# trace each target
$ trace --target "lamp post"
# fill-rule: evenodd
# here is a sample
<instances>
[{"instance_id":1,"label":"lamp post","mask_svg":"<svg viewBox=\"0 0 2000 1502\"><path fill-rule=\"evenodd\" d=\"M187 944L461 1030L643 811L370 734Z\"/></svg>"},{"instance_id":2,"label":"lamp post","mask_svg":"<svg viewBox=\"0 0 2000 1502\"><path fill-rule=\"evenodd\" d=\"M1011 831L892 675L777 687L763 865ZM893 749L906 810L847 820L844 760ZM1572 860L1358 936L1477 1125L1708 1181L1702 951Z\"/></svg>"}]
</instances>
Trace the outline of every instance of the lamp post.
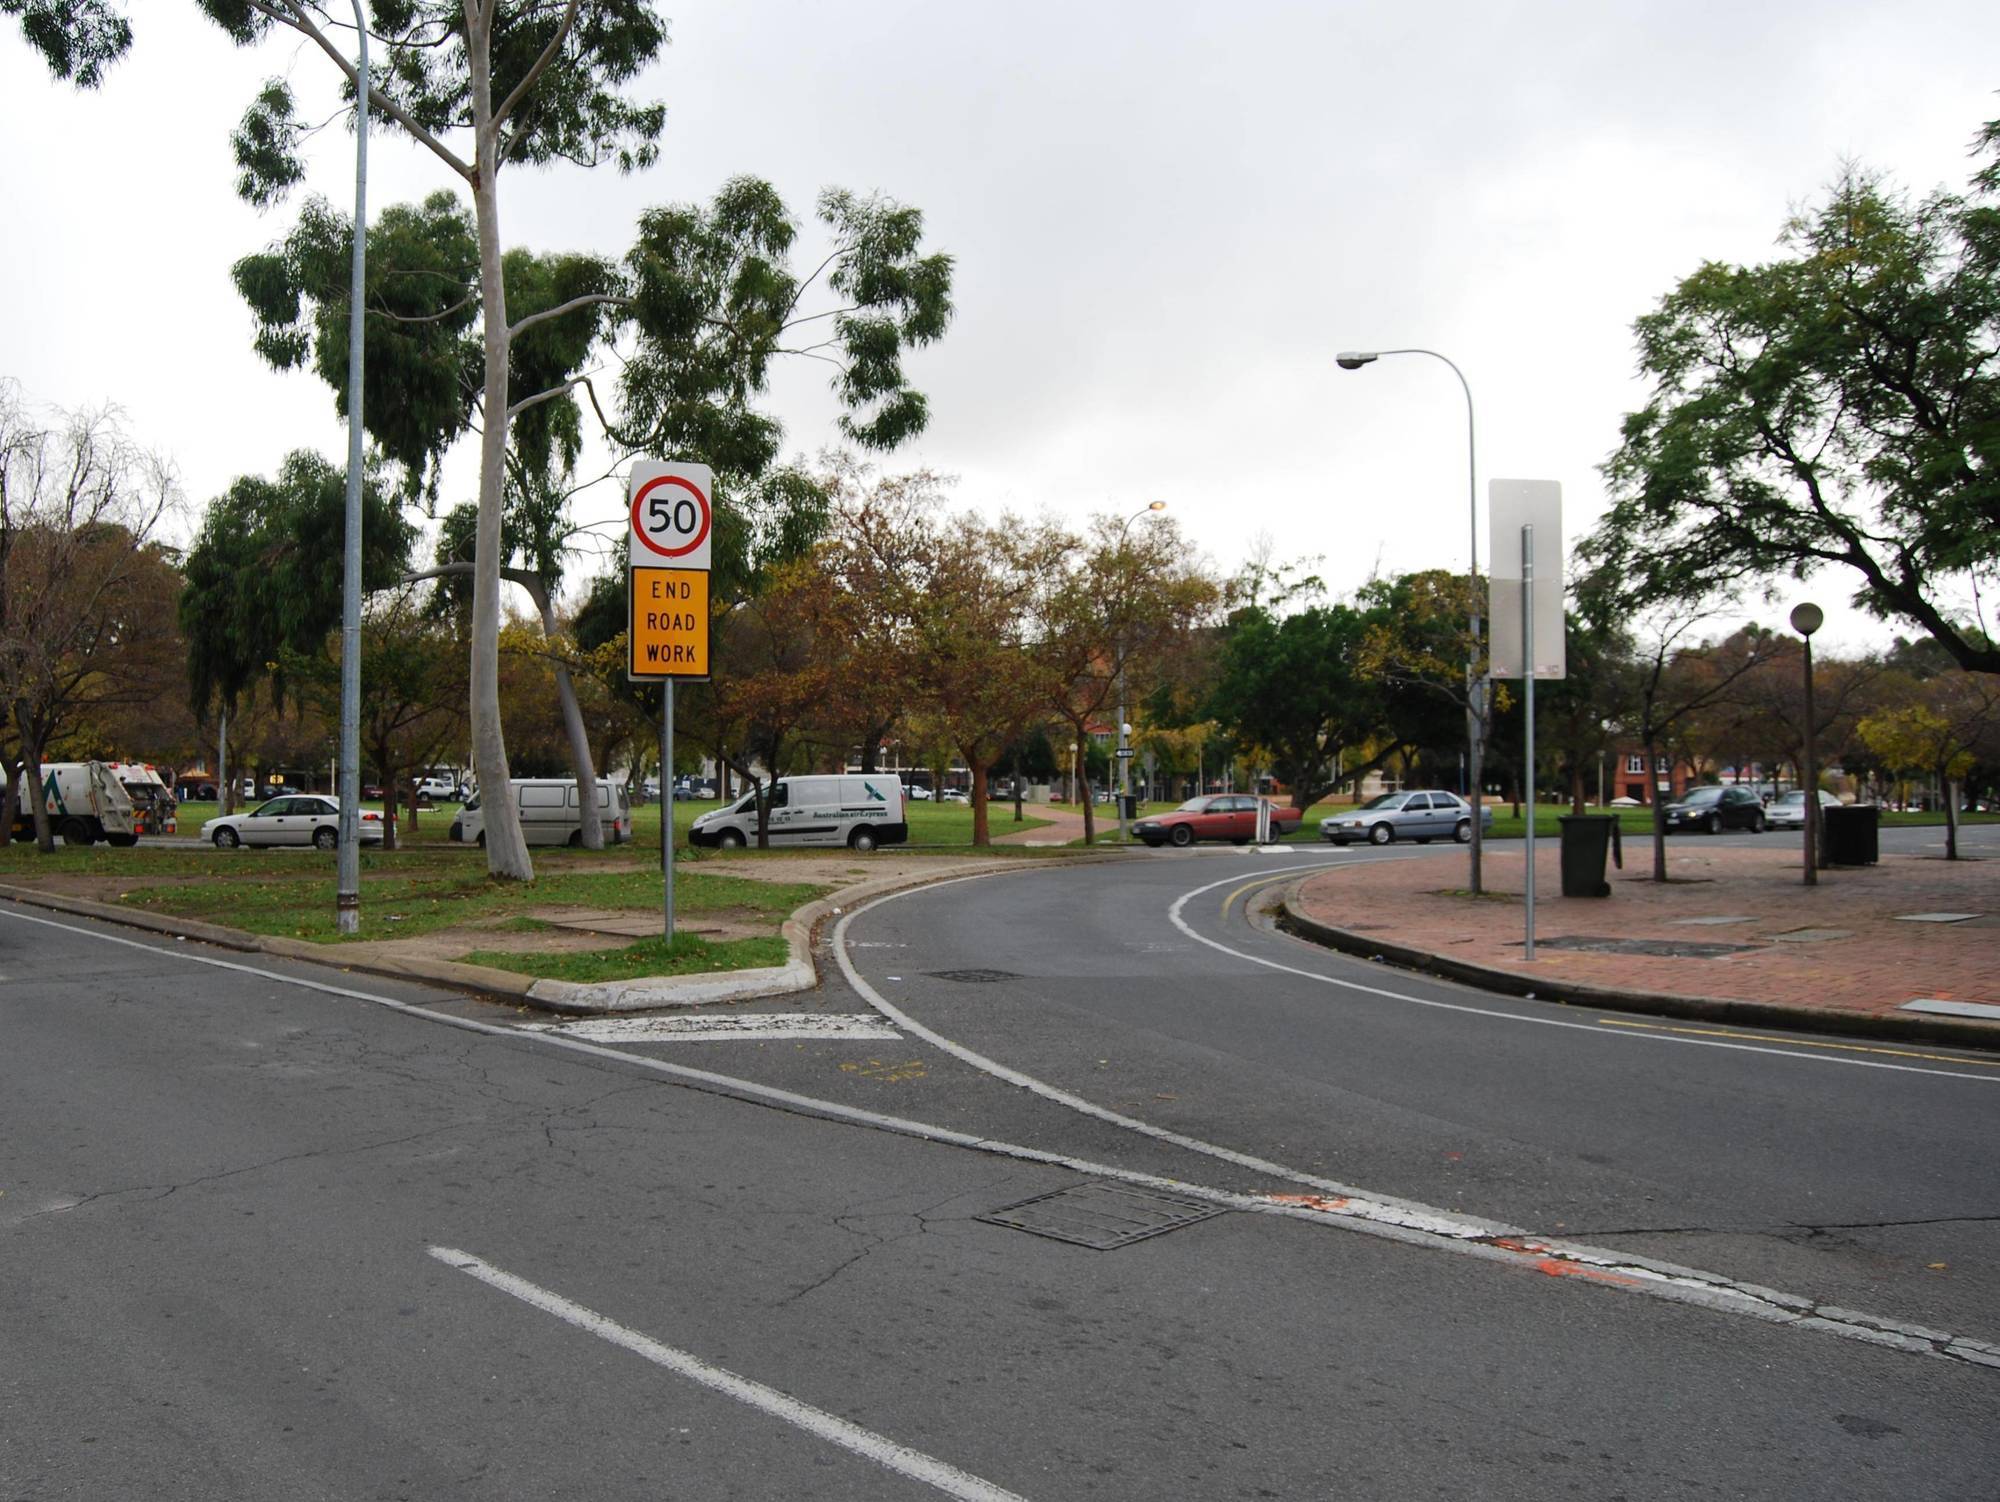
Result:
<instances>
[{"instance_id":1,"label":"lamp post","mask_svg":"<svg viewBox=\"0 0 2000 1502\"><path fill-rule=\"evenodd\" d=\"M1804 885L1817 885L1820 810L1818 794L1815 737L1815 719L1811 637L1823 625L1823 611L1810 602L1797 605L1790 613L1790 622L1803 639L1804 655L1804 700L1805 706L1803 787L1804 805Z\"/></svg>"},{"instance_id":2,"label":"lamp post","mask_svg":"<svg viewBox=\"0 0 2000 1502\"><path fill-rule=\"evenodd\" d=\"M360 919L359 836L359 682L362 551L361 540L361 495L364 439L363 416L363 371L366 206L366 154L369 89L368 34L362 0L352 0L358 41L355 200L351 262L349 353L347 383L348 451L345 498L340 728L339 733L336 927L339 934L356 934Z\"/></svg>"},{"instance_id":3,"label":"lamp post","mask_svg":"<svg viewBox=\"0 0 2000 1502\"><path fill-rule=\"evenodd\" d=\"M1466 672L1467 730L1471 812L1470 891L1477 896L1482 890L1483 717L1481 692L1477 672L1481 621L1477 592L1477 504L1475 431L1472 395L1462 371L1449 358L1433 350L1410 348L1378 351L1345 351L1336 356L1336 363L1342 370L1357 370L1385 355L1425 354L1444 362L1457 377L1465 394L1467 410L1470 537L1470 576L1473 591L1470 618L1470 641Z\"/></svg>"},{"instance_id":4,"label":"lamp post","mask_svg":"<svg viewBox=\"0 0 2000 1502\"><path fill-rule=\"evenodd\" d=\"M1121 845L1128 839L1126 809L1129 790L1129 767L1128 738L1132 727L1126 722L1124 640L1122 628L1117 642L1118 660L1118 730L1117 755L1118 771L1117 788L1119 837ZM1119 529L1117 547L1122 554L1131 524L1147 514L1165 511L1166 501L1155 500L1125 520Z\"/></svg>"}]
</instances>

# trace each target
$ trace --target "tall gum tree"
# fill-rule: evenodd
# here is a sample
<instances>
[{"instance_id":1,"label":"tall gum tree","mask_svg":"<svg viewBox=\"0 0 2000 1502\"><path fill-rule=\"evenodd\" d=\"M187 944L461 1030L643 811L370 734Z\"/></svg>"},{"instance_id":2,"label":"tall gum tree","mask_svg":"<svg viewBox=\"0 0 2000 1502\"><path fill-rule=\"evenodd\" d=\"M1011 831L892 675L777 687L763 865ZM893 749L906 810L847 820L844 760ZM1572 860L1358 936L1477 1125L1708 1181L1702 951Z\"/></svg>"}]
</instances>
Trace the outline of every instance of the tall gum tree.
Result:
<instances>
[{"instance_id":1,"label":"tall gum tree","mask_svg":"<svg viewBox=\"0 0 2000 1502\"><path fill-rule=\"evenodd\" d=\"M479 480L470 631L470 717L474 766L483 786L505 787L509 774L498 697L501 536L510 419L548 396L511 392L510 344L530 326L569 309L543 309L510 324L498 185L503 167L568 161L588 168L612 161L628 172L654 161L665 108L631 101L620 93L666 44L666 25L647 0L373 0L370 113L407 135L449 171L472 199L477 254L481 347ZM259 206L277 202L304 177L298 151L307 133L286 80L273 79L252 103L235 137L240 193ZM196 0L200 9L242 47L290 32L336 71L352 103L359 76L334 6L306 0ZM496 799L490 803L486 846L489 873L505 879L531 879L533 870L512 800Z\"/></svg>"}]
</instances>

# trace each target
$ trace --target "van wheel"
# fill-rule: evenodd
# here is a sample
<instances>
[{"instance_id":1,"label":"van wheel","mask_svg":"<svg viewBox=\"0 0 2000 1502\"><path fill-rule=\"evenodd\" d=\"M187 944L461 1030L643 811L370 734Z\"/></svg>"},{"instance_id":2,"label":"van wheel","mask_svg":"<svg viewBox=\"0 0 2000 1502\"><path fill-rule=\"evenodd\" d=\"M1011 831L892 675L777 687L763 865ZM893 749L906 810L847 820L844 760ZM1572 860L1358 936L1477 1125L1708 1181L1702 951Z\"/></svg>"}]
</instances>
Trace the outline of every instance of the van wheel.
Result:
<instances>
[{"instance_id":1,"label":"van wheel","mask_svg":"<svg viewBox=\"0 0 2000 1502\"><path fill-rule=\"evenodd\" d=\"M476 845L480 848L484 848L486 844L486 838L482 829L476 840Z\"/></svg>"},{"instance_id":2,"label":"van wheel","mask_svg":"<svg viewBox=\"0 0 2000 1502\"><path fill-rule=\"evenodd\" d=\"M580 830L571 833L567 842L568 847L574 849L582 848L583 844L582 836Z\"/></svg>"},{"instance_id":3,"label":"van wheel","mask_svg":"<svg viewBox=\"0 0 2000 1502\"><path fill-rule=\"evenodd\" d=\"M857 829L849 839L849 848L857 853L866 854L875 851L877 842L873 832L867 829Z\"/></svg>"},{"instance_id":4,"label":"van wheel","mask_svg":"<svg viewBox=\"0 0 2000 1502\"><path fill-rule=\"evenodd\" d=\"M733 850L746 848L746 840L743 834L739 831L731 829L723 831L718 838L718 844L720 848Z\"/></svg>"},{"instance_id":5,"label":"van wheel","mask_svg":"<svg viewBox=\"0 0 2000 1502\"><path fill-rule=\"evenodd\" d=\"M66 845L77 846L89 846L95 843L91 830L84 820L77 818L68 818L60 825L60 832Z\"/></svg>"}]
</instances>

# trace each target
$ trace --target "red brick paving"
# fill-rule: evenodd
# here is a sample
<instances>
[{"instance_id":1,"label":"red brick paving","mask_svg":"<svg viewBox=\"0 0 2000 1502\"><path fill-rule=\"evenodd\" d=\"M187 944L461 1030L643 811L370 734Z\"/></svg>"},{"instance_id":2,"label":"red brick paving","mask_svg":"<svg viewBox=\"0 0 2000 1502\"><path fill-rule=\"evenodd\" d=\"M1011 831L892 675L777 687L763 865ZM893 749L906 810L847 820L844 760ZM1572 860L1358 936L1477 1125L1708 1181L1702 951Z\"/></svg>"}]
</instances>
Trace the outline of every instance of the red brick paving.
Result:
<instances>
[{"instance_id":1,"label":"red brick paving","mask_svg":"<svg viewBox=\"0 0 2000 1502\"><path fill-rule=\"evenodd\" d=\"M1816 888L1803 885L1797 843L1781 848L1704 848L1696 836L1668 841L1668 884L1653 882L1650 840L1627 841L1625 870L1610 870L1612 896L1602 899L1562 898L1556 839L1537 841L1536 960L1522 954L1524 846L1512 841L1485 847L1483 899L1458 895L1469 877L1464 853L1352 864L1305 879L1291 901L1298 914L1331 928L1503 972L1625 991L1881 1016L1918 997L2000 1005L2000 860L1948 862L1937 856L1885 854L1877 866L1823 870ZM1616 954L1543 948L1544 941L1561 935L1753 944L1748 952L1705 958ZM1898 922L1895 915L1928 912L1979 913L1974 921L1950 924ZM1809 929L1838 930L1843 935L1814 942L1783 942L1778 936ZM1751 922L1710 926L1675 921L1726 914L1750 916Z\"/></svg>"}]
</instances>

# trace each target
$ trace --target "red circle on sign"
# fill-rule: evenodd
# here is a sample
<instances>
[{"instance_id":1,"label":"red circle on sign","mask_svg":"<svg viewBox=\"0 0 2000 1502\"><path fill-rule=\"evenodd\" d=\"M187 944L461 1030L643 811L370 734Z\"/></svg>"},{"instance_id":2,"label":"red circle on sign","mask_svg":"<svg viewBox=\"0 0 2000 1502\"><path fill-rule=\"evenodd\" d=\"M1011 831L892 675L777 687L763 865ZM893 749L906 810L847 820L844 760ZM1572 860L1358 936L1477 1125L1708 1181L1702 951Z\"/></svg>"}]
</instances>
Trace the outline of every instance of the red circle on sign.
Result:
<instances>
[{"instance_id":1,"label":"red circle on sign","mask_svg":"<svg viewBox=\"0 0 2000 1502\"><path fill-rule=\"evenodd\" d=\"M635 492L630 509L629 519L633 536L651 552L667 558L683 557L700 547L709 535L711 524L710 504L708 498L695 484L680 476L666 475L649 480ZM700 515L700 526L691 540L676 548L664 548L650 538L640 523L640 509L650 493L662 486L673 486L685 489L694 499Z\"/></svg>"}]
</instances>

